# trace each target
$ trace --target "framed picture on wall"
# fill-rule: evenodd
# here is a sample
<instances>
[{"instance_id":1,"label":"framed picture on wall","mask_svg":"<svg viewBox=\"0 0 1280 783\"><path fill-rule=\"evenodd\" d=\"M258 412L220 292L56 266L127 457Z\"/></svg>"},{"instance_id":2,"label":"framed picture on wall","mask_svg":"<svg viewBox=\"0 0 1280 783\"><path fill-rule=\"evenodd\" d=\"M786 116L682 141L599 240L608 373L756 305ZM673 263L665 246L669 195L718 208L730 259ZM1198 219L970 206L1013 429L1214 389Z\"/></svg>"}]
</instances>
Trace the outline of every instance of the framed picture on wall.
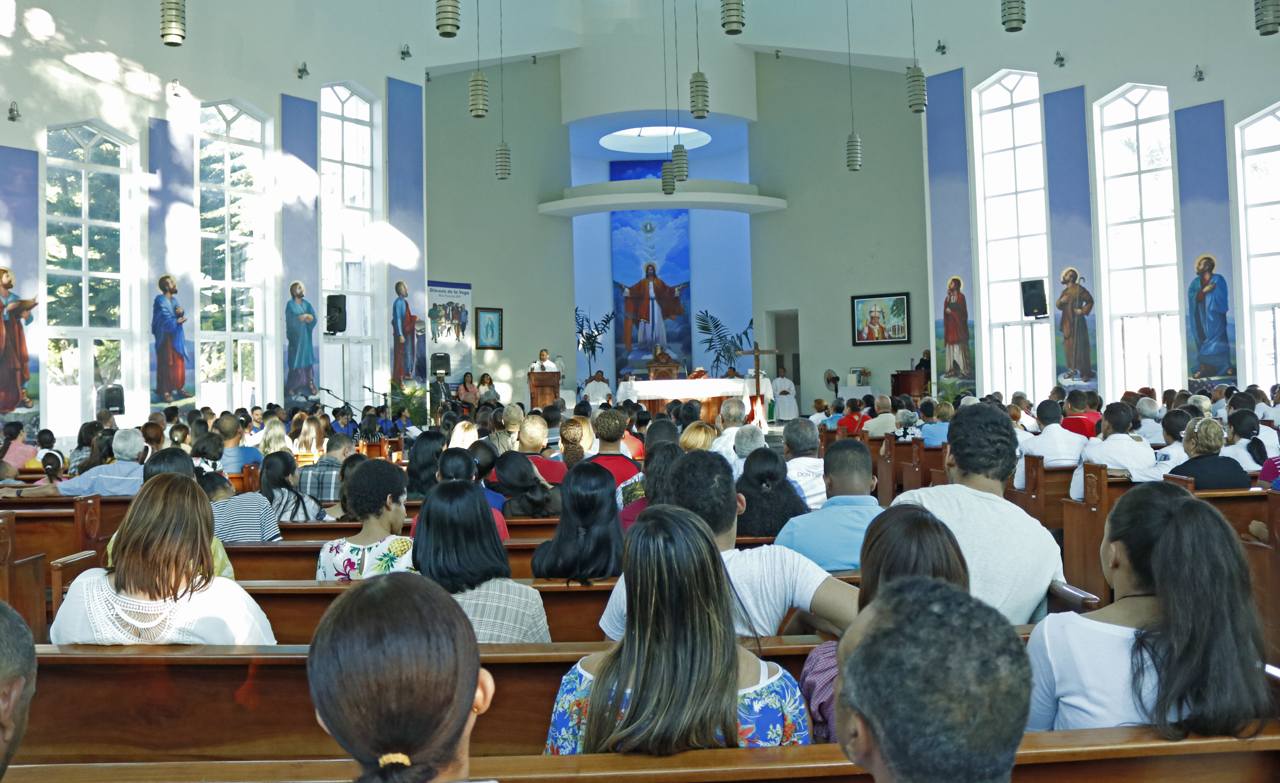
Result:
<instances>
[{"instance_id":1,"label":"framed picture on wall","mask_svg":"<svg viewBox=\"0 0 1280 783\"><path fill-rule=\"evenodd\" d=\"M474 328L475 344L477 349L492 350L503 350L504 313L502 308L475 307L475 324Z\"/></svg>"},{"instance_id":2,"label":"framed picture on wall","mask_svg":"<svg viewBox=\"0 0 1280 783\"><path fill-rule=\"evenodd\" d=\"M852 345L857 346L910 343L910 317L909 292L888 294L856 295L851 297Z\"/></svg>"}]
</instances>

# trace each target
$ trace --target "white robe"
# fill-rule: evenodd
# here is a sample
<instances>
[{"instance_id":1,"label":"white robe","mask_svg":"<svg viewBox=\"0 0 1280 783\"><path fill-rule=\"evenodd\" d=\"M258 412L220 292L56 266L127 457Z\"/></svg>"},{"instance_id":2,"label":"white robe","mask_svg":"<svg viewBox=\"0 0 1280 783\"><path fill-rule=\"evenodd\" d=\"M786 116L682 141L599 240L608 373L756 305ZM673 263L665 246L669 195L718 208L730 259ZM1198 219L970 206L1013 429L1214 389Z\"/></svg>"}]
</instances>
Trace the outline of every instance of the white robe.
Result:
<instances>
[{"instance_id":1,"label":"white robe","mask_svg":"<svg viewBox=\"0 0 1280 783\"><path fill-rule=\"evenodd\" d=\"M773 380L773 389L775 393L775 408L776 418L780 421L788 421L799 417L799 409L796 397L796 389L794 383L788 378L784 377Z\"/></svg>"},{"instance_id":2,"label":"white robe","mask_svg":"<svg viewBox=\"0 0 1280 783\"><path fill-rule=\"evenodd\" d=\"M638 401L637 393L635 389L633 381L625 380L619 384L617 393L615 398L617 402Z\"/></svg>"},{"instance_id":3,"label":"white robe","mask_svg":"<svg viewBox=\"0 0 1280 783\"><path fill-rule=\"evenodd\" d=\"M607 401L612 392L607 382L592 380L584 386L584 393L587 397L590 404L597 407L602 403Z\"/></svg>"}]
</instances>

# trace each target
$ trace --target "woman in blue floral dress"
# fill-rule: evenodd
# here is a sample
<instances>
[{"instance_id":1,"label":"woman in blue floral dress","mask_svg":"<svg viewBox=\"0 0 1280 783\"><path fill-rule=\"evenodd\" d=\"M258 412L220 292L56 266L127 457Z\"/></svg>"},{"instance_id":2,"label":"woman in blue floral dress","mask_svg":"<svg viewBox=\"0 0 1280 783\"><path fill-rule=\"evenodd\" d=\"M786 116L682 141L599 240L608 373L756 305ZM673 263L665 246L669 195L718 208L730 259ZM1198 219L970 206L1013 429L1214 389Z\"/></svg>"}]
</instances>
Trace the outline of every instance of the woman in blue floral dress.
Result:
<instances>
[{"instance_id":1,"label":"woman in blue floral dress","mask_svg":"<svg viewBox=\"0 0 1280 783\"><path fill-rule=\"evenodd\" d=\"M810 744L808 716L798 683L786 670L761 660L737 643L732 616L733 591L710 529L696 514L672 506L658 505L645 510L627 535L622 573L627 585L626 633L612 650L584 657L564 676L553 710L545 751L552 755L607 752L630 752L666 755L699 748L797 745Z\"/></svg>"}]
</instances>

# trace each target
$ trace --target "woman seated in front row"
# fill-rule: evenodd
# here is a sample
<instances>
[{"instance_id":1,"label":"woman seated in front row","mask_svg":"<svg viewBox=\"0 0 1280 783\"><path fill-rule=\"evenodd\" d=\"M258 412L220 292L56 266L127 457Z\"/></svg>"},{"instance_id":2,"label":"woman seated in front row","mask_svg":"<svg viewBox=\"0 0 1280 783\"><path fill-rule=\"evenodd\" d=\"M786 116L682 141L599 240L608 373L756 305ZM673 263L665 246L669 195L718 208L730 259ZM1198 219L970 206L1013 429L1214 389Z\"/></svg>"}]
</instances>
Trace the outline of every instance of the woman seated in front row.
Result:
<instances>
[{"instance_id":1,"label":"woman seated in front row","mask_svg":"<svg viewBox=\"0 0 1280 783\"><path fill-rule=\"evenodd\" d=\"M1189 420L1185 430L1183 443L1188 459L1170 470L1170 474L1193 478L1196 491L1212 490L1247 489L1252 485L1252 479L1236 460L1220 454L1226 441L1223 426L1215 419L1203 417Z\"/></svg>"},{"instance_id":2,"label":"woman seated in front row","mask_svg":"<svg viewBox=\"0 0 1280 783\"><path fill-rule=\"evenodd\" d=\"M86 570L73 581L49 632L53 644L92 644L115 645L144 644L265 645L276 644L268 619L244 589L233 580L214 575L213 516L209 499L192 478L170 472L149 478L132 502L113 540L111 567Z\"/></svg>"},{"instance_id":3,"label":"woman seated in front row","mask_svg":"<svg viewBox=\"0 0 1280 783\"><path fill-rule=\"evenodd\" d=\"M478 717L489 709L495 690L494 679L481 665L476 639L464 613L445 591L427 579L411 574L392 574L356 585L337 598L321 619L309 651L307 673L316 714L322 726L362 769L359 781L405 781L431 783L469 779L468 743Z\"/></svg>"},{"instance_id":4,"label":"woman seated in front row","mask_svg":"<svg viewBox=\"0 0 1280 783\"><path fill-rule=\"evenodd\" d=\"M628 752L664 755L700 748L809 745L808 715L797 682L787 671L761 660L738 644L733 621L733 591L711 531L699 517L678 507L658 505L644 511L626 537L622 574L628 585L625 635L612 650L583 657L563 678L552 715L545 752L554 755L609 752Z\"/></svg>"},{"instance_id":5,"label":"woman seated in front row","mask_svg":"<svg viewBox=\"0 0 1280 783\"><path fill-rule=\"evenodd\" d=\"M1189 734L1246 736L1275 712L1264 671L1265 652L1261 624L1253 601L1249 570L1236 532L1214 507L1168 482L1142 483L1122 495L1106 520L1101 556L1102 571L1116 598L1109 606L1087 614L1062 613L1049 615L1035 627L1028 646L1033 676L1028 730L1037 731L1152 725L1167 739L1181 739Z\"/></svg>"}]
</instances>

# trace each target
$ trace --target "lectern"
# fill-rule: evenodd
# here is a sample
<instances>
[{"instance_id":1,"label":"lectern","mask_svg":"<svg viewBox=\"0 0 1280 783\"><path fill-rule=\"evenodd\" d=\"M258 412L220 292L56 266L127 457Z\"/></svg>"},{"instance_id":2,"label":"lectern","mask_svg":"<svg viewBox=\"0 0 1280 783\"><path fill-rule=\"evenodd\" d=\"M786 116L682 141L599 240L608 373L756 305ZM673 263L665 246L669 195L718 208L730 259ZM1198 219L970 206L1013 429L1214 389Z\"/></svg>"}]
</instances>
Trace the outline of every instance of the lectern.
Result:
<instances>
[{"instance_id":1,"label":"lectern","mask_svg":"<svg viewBox=\"0 0 1280 783\"><path fill-rule=\"evenodd\" d=\"M541 409L552 403L560 397L560 390L561 372L544 372L530 371L527 376L530 397L531 409Z\"/></svg>"},{"instance_id":2,"label":"lectern","mask_svg":"<svg viewBox=\"0 0 1280 783\"><path fill-rule=\"evenodd\" d=\"M895 396L908 395L918 402L924 396L927 379L926 374L923 370L895 371L891 376L891 393Z\"/></svg>"}]
</instances>

